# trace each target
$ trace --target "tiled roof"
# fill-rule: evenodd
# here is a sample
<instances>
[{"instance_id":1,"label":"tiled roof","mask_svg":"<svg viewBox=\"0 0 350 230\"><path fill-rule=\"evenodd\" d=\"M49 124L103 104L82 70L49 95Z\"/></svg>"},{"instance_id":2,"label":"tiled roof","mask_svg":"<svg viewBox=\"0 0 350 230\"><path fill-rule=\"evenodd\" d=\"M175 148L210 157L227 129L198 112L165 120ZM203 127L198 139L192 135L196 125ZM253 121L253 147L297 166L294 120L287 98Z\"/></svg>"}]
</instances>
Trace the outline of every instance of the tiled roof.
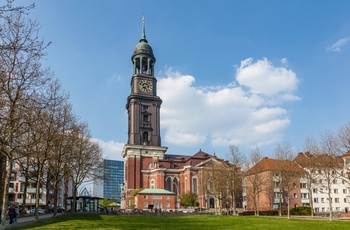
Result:
<instances>
[{"instance_id":1,"label":"tiled roof","mask_svg":"<svg viewBox=\"0 0 350 230\"><path fill-rule=\"evenodd\" d=\"M305 154L303 153L299 153L297 157L293 160L303 168L321 168L325 166L329 166L341 168L343 167L343 161L342 157L347 154L346 152L341 158L341 156L330 156L326 154L311 154L307 152Z\"/></svg>"},{"instance_id":2,"label":"tiled roof","mask_svg":"<svg viewBox=\"0 0 350 230\"><path fill-rule=\"evenodd\" d=\"M144 189L141 191L137 193L140 194L171 194L169 195L173 194L174 194L174 193L164 189Z\"/></svg>"},{"instance_id":3,"label":"tiled roof","mask_svg":"<svg viewBox=\"0 0 350 230\"><path fill-rule=\"evenodd\" d=\"M343 153L342 157L349 157L350 155L350 150L348 151L344 154Z\"/></svg>"},{"instance_id":4,"label":"tiled roof","mask_svg":"<svg viewBox=\"0 0 350 230\"><path fill-rule=\"evenodd\" d=\"M246 172L246 175L249 175L254 174L258 172L269 171L291 171L296 172L305 173L306 171L294 162L288 160L270 159L266 157L265 157Z\"/></svg>"}]
</instances>

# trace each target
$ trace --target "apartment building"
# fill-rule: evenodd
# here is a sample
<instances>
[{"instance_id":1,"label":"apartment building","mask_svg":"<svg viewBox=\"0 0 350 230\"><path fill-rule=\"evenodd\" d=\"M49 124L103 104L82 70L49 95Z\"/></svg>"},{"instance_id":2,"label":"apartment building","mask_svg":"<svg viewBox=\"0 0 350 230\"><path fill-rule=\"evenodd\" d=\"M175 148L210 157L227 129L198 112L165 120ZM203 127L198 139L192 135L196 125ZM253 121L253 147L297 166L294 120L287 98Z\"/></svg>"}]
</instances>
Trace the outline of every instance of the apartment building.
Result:
<instances>
[{"instance_id":1,"label":"apartment building","mask_svg":"<svg viewBox=\"0 0 350 230\"><path fill-rule=\"evenodd\" d=\"M293 161L283 161L274 159L264 158L248 170L243 181L243 204L245 210L252 211L258 209L259 211L272 210L278 210L281 204L282 210L287 208L287 200L289 197L290 208L301 206L312 206L316 213L330 212L330 207L333 212L348 212L350 205L350 185L349 181L350 171L350 151L340 156L331 156L324 154L299 153ZM289 184L290 188L286 190L286 182L282 187L281 184L287 178L283 178L283 170L289 172L293 171L298 173L292 175L295 179L290 178Z\"/></svg>"}]
</instances>

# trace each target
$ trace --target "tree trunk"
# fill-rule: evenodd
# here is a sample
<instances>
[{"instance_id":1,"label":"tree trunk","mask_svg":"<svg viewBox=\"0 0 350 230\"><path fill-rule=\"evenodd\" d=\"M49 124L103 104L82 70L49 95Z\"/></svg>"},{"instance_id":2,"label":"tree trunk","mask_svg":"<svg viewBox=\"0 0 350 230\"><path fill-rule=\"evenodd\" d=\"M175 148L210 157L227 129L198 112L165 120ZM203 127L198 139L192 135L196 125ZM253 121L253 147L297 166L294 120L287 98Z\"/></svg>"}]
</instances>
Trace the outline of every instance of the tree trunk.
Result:
<instances>
[{"instance_id":1,"label":"tree trunk","mask_svg":"<svg viewBox=\"0 0 350 230\"><path fill-rule=\"evenodd\" d=\"M8 195L9 185L11 177L12 171L12 158L7 158L6 161L6 172L4 184L2 202L1 222L1 229L5 229L6 216L7 212L8 204Z\"/></svg>"}]
</instances>

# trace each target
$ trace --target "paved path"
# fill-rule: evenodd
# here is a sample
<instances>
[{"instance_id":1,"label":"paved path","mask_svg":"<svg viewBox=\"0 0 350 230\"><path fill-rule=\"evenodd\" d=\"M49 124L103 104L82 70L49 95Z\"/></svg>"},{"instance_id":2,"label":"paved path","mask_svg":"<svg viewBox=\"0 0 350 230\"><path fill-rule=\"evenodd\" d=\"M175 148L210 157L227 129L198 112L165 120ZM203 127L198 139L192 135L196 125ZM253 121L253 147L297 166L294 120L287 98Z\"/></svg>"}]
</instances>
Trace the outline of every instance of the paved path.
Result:
<instances>
[{"instance_id":1,"label":"paved path","mask_svg":"<svg viewBox=\"0 0 350 230\"><path fill-rule=\"evenodd\" d=\"M9 219L7 219L5 224L5 228L9 228L20 225L20 224L34 222L35 220L35 216L33 215L29 215L31 216L25 216L17 218L17 223L9 225ZM41 214L43 215L39 215L39 220L52 218L53 216L53 214ZM62 215L62 213L57 213L57 217L59 215Z\"/></svg>"}]
</instances>

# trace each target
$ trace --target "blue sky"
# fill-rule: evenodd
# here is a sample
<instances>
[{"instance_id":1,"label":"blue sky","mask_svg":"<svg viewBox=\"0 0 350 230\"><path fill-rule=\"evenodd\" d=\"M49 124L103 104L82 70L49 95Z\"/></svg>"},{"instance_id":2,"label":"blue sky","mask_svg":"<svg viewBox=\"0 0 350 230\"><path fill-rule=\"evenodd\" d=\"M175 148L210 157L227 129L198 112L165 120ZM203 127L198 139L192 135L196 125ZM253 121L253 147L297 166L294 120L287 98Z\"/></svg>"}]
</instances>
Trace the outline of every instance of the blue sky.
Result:
<instances>
[{"instance_id":1,"label":"blue sky","mask_svg":"<svg viewBox=\"0 0 350 230\"><path fill-rule=\"evenodd\" d=\"M125 108L126 100L130 92L130 81L132 72L131 55L141 36L141 18L144 13L146 26L146 35L157 60L155 68L158 81L158 94L163 100L161 116L162 145L170 147L167 153L193 155L200 149L224 157L231 144L235 144L248 155L251 149L258 145L266 156L271 156L276 144L287 141L298 151L302 151L303 140L310 135L317 137L324 129L336 130L350 121L349 99L350 95L350 1L233 1L229 0L207 1L146 1L38 0L35 9L31 11L29 16L37 19L41 26L41 35L47 42L51 41L45 63L61 81L65 90L69 92L75 113L84 121L88 122L93 136L101 145L105 158L121 160L121 150L127 139L127 112ZM17 2L28 3L33 1L22 0Z\"/></svg>"}]
</instances>

